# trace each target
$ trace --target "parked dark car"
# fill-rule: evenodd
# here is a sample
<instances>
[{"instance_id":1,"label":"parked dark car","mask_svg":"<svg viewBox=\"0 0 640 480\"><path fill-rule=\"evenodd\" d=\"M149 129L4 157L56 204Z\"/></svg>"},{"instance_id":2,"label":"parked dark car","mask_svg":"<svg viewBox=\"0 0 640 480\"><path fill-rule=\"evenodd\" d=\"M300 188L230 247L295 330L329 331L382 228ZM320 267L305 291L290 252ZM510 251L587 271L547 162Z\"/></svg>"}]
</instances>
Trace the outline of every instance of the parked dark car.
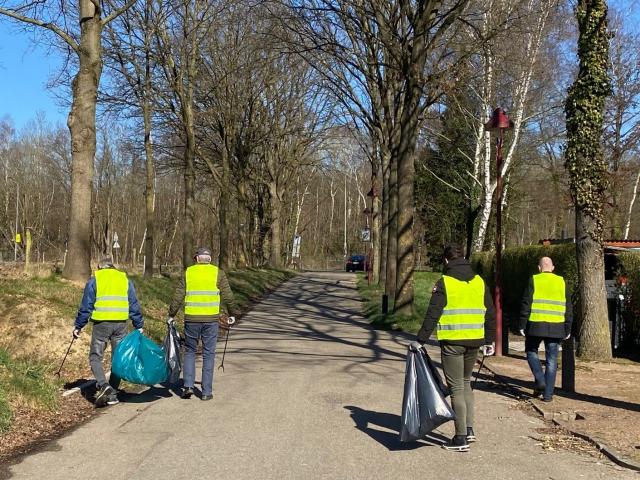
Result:
<instances>
[{"instance_id":1,"label":"parked dark car","mask_svg":"<svg viewBox=\"0 0 640 480\"><path fill-rule=\"evenodd\" d=\"M363 255L353 255L348 258L345 268L347 272L364 271L366 270L366 257Z\"/></svg>"}]
</instances>

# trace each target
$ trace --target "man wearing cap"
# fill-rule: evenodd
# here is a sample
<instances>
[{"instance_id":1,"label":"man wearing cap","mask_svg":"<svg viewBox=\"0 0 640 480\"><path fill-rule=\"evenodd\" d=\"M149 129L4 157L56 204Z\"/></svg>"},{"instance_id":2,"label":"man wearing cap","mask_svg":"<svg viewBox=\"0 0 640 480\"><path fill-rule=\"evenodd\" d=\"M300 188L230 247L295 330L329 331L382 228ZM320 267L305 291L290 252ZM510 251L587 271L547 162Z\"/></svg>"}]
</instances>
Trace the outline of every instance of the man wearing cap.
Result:
<instances>
[{"instance_id":1,"label":"man wearing cap","mask_svg":"<svg viewBox=\"0 0 640 480\"><path fill-rule=\"evenodd\" d=\"M85 286L82 300L77 315L73 332L74 338L78 338L83 327L91 320L92 324L92 334L89 358L91 369L96 380L97 390L95 404L99 407L118 403L117 390L121 379L112 374L107 382L102 363L107 342L111 343L112 353L127 333L126 321L130 318L134 327L142 332L144 322L133 283L128 279L125 273L115 269L112 258L106 257L99 262L98 269Z\"/></svg>"},{"instance_id":2,"label":"man wearing cap","mask_svg":"<svg viewBox=\"0 0 640 480\"><path fill-rule=\"evenodd\" d=\"M168 312L170 323L184 304L184 319L185 349L183 370L184 388L181 398L188 399L194 394L195 374L195 357L198 341L202 338L203 350L202 383L202 400L212 400L214 359L222 304L231 315L238 315L239 311L224 271L212 264L212 254L208 248L199 248L194 256L195 264L187 268L177 287Z\"/></svg>"},{"instance_id":3,"label":"man wearing cap","mask_svg":"<svg viewBox=\"0 0 640 480\"><path fill-rule=\"evenodd\" d=\"M570 337L573 317L570 291L564 278L553 273L554 267L551 257L541 257L538 266L539 273L531 277L523 296L519 326L520 334L525 336L525 349L529 365L535 380L533 396L537 398L542 395L542 400L548 402L552 401L557 369L557 360L560 343ZM544 374L538 355L538 348L543 341L545 346L545 369Z\"/></svg>"}]
</instances>

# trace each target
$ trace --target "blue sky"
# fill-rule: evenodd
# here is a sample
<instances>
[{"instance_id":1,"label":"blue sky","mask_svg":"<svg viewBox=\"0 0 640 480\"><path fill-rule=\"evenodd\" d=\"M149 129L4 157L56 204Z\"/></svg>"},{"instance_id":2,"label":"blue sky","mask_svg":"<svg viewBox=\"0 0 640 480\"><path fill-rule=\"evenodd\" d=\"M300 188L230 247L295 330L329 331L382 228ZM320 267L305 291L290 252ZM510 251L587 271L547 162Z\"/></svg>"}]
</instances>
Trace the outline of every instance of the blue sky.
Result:
<instances>
[{"instance_id":1,"label":"blue sky","mask_svg":"<svg viewBox=\"0 0 640 480\"><path fill-rule=\"evenodd\" d=\"M66 107L57 106L54 94L46 88L47 82L59 71L61 60L58 52L49 53L45 47L34 45L28 33L19 30L4 19L0 19L0 117L11 116L16 129L20 129L40 111L45 113L47 119L53 123L59 122L66 123Z\"/></svg>"},{"instance_id":2,"label":"blue sky","mask_svg":"<svg viewBox=\"0 0 640 480\"><path fill-rule=\"evenodd\" d=\"M0 118L10 115L17 130L22 129L28 121L34 118L38 112L43 112L48 120L53 123L66 123L67 108L57 105L54 93L48 90L46 86L51 77L59 71L61 60L58 52L48 52L46 48L34 45L30 38L29 34L19 30L5 19L0 18ZM638 0L611 0L610 5L622 10L626 15L639 20L640 16L640 9Z\"/></svg>"}]
</instances>

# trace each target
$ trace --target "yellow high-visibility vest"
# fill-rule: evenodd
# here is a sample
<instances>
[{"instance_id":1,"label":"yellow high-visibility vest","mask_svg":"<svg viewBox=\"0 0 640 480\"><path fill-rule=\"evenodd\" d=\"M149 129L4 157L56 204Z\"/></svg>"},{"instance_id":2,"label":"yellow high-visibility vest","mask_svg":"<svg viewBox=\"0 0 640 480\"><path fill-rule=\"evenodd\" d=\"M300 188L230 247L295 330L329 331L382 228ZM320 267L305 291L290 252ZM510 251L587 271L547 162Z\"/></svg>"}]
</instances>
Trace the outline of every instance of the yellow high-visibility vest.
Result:
<instances>
[{"instance_id":1,"label":"yellow high-visibility vest","mask_svg":"<svg viewBox=\"0 0 640 480\"><path fill-rule=\"evenodd\" d=\"M99 270L95 272L96 284L96 299L93 312L91 318L96 321L126 321L129 316L128 285L128 280L125 273L115 269L109 268Z\"/></svg>"},{"instance_id":2,"label":"yellow high-visibility vest","mask_svg":"<svg viewBox=\"0 0 640 480\"><path fill-rule=\"evenodd\" d=\"M437 340L475 340L484 339L484 327L486 308L484 303L485 285L481 277L477 275L469 281L458 280L450 276L444 275L443 280L445 287L447 302L437 326Z\"/></svg>"},{"instance_id":3,"label":"yellow high-visibility vest","mask_svg":"<svg viewBox=\"0 0 640 480\"><path fill-rule=\"evenodd\" d=\"M196 264L187 268L186 273L185 314L196 316L209 316L219 314L220 310L220 292L217 287L218 271L218 267L210 264Z\"/></svg>"},{"instance_id":4,"label":"yellow high-visibility vest","mask_svg":"<svg viewBox=\"0 0 640 480\"><path fill-rule=\"evenodd\" d=\"M543 272L533 276L534 290L529 321L534 322L563 323L565 319L566 305L566 288L564 278L550 272Z\"/></svg>"}]
</instances>

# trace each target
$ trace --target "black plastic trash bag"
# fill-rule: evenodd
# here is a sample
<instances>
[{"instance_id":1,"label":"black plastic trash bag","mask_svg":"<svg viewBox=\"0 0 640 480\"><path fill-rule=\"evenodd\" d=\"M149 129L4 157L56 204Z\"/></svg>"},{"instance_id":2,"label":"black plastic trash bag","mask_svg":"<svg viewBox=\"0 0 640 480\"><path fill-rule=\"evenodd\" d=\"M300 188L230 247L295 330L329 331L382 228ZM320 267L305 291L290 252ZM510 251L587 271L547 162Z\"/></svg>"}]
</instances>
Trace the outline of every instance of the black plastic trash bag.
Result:
<instances>
[{"instance_id":1,"label":"black plastic trash bag","mask_svg":"<svg viewBox=\"0 0 640 480\"><path fill-rule=\"evenodd\" d=\"M176 384L179 379L181 371L180 344L180 337L174 322L168 322L168 331L163 343L163 347L165 358L169 371L169 376L167 381L171 384Z\"/></svg>"},{"instance_id":2,"label":"black plastic trash bag","mask_svg":"<svg viewBox=\"0 0 640 480\"><path fill-rule=\"evenodd\" d=\"M431 370L428 366L426 353L422 349L418 352L409 350L407 354L405 379L400 437L401 442L413 441L423 437L444 423L455 418L454 412L448 404L442 391Z\"/></svg>"}]
</instances>

